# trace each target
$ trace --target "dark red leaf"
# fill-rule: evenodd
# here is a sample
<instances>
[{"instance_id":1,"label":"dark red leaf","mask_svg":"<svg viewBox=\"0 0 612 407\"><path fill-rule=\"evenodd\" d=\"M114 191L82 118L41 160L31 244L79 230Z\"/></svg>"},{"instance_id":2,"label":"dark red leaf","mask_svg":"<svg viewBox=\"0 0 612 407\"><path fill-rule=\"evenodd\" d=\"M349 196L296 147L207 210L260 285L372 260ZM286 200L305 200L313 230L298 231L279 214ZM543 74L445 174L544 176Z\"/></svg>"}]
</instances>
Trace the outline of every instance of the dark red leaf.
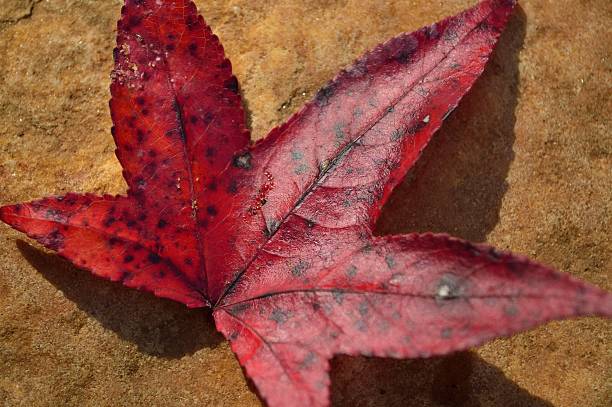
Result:
<instances>
[{"instance_id":1,"label":"dark red leaf","mask_svg":"<svg viewBox=\"0 0 612 407\"><path fill-rule=\"evenodd\" d=\"M365 355L403 358L439 355L477 345L496 337L510 335L553 319L587 315L612 316L612 295L527 259L437 234L374 237L371 231L389 194L414 164L432 136L482 72L492 50L515 5L515 0L485 0L463 13L410 34L403 34L371 50L318 92L314 100L257 144L250 146L236 80L220 44L189 1L127 0L119 22L111 105L117 151L129 189L126 198L73 194L0 208L0 219L94 274L197 307L212 305L217 328L228 338L242 365L270 406L325 406L329 399L329 359L336 354Z\"/></svg>"},{"instance_id":2,"label":"dark red leaf","mask_svg":"<svg viewBox=\"0 0 612 407\"><path fill-rule=\"evenodd\" d=\"M191 307L207 305L203 234L214 213L214 207L208 203L207 191L216 189L217 178L235 152L248 146L250 138L246 129L236 78L232 75L230 62L225 58L222 46L197 12L194 3L185 0L157 1L127 0L119 22L110 104L117 151L129 188L127 198L70 196L3 208L0 215L4 221L25 232L80 266L108 279L121 281L128 286L153 291L156 295L180 301Z\"/></svg>"}]
</instances>

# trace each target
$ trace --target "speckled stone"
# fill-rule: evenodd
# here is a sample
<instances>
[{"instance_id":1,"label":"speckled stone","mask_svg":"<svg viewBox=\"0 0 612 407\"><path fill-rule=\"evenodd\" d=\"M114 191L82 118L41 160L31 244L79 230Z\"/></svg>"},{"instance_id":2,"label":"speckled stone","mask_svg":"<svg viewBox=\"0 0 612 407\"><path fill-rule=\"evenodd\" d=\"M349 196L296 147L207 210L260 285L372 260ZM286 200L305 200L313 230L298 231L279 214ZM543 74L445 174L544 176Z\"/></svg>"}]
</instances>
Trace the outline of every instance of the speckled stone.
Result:
<instances>
[{"instance_id":1,"label":"speckled stone","mask_svg":"<svg viewBox=\"0 0 612 407\"><path fill-rule=\"evenodd\" d=\"M380 232L443 231L524 254L612 290L612 132L610 20L612 4L609 0L523 0L483 77L438 134L419 165L394 194L379 225ZM260 404L223 338L216 332L209 314L96 279L25 241L22 235L0 225L0 405L55 406L256 406ZM110 133L108 104L114 30L122 2L116 0L0 0L0 203L10 203L69 191L121 193L125 189ZM612 323L595 319L558 322L506 340L498 340L475 351L429 360L404 361L340 357L333 361L333 401L336 406L509 406L602 407L612 405ZM197 0L201 12L222 40L242 86L254 138L261 138L316 92L337 71L367 49L397 33L413 30L474 4L474 0L273 0Z\"/></svg>"}]
</instances>

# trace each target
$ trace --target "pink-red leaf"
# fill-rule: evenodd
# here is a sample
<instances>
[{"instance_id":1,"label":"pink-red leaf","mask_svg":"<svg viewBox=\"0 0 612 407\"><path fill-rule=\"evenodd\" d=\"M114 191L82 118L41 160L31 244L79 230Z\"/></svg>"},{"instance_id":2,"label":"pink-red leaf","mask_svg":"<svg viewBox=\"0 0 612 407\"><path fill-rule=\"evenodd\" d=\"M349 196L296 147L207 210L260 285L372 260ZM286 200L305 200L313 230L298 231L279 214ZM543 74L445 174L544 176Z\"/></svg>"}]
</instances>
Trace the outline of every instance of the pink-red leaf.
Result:
<instances>
[{"instance_id":1,"label":"pink-red leaf","mask_svg":"<svg viewBox=\"0 0 612 407\"><path fill-rule=\"evenodd\" d=\"M461 14L410 34L403 34L377 47L362 57L319 92L313 101L242 156L250 165L229 167L222 176L223 188L211 195L220 202L230 199L247 204L225 206L210 230L224 230L220 239L205 239L207 268L217 270L209 283L209 294L213 302L221 296L226 287L242 273L279 229L292 222L311 223L333 228L372 227L390 193L418 158L433 134L482 72L495 43L511 12L514 1L483 1Z\"/></svg>"},{"instance_id":2,"label":"pink-red leaf","mask_svg":"<svg viewBox=\"0 0 612 407\"><path fill-rule=\"evenodd\" d=\"M525 259L441 235L415 235L375 238L365 242L347 235L315 228L314 235L324 234L299 249L276 251L265 259L274 265L242 279L234 294L228 295L214 313L217 326L231 342L233 351L270 406L323 406L328 404L329 360L335 354L362 355L401 358L430 357L475 346L495 337L506 336L554 319L585 315L611 315L612 295ZM324 239L327 244L325 257L321 257L319 242Z\"/></svg>"},{"instance_id":3,"label":"pink-red leaf","mask_svg":"<svg viewBox=\"0 0 612 407\"><path fill-rule=\"evenodd\" d=\"M371 50L317 93L315 99L257 144L250 146L236 80L219 42L188 0L127 0L119 24L110 102L117 152L129 189L126 197L69 194L0 208L0 219L96 275L184 303L191 307L212 306L217 328L228 338L242 365L270 406L326 406L329 399L329 359L336 354L386 356L402 358L438 355L475 346L493 338L512 334L553 319L587 315L612 316L612 295L529 260L439 234L374 237L371 231L389 194L411 168L435 132L480 75L515 5L515 0L485 0L465 12L410 34L403 34Z\"/></svg>"}]
</instances>

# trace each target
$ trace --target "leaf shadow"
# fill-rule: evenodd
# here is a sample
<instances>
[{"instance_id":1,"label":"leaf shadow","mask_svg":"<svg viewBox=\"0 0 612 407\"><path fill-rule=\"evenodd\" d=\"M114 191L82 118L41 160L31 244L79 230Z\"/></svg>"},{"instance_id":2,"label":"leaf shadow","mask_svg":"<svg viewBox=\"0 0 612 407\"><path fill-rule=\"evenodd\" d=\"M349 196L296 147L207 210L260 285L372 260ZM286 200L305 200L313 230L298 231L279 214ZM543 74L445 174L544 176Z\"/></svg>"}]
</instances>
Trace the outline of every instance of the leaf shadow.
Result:
<instances>
[{"instance_id":1,"label":"leaf shadow","mask_svg":"<svg viewBox=\"0 0 612 407\"><path fill-rule=\"evenodd\" d=\"M25 259L53 285L63 293L67 299L76 304L78 308L94 318L106 328L115 332L119 337L137 345L139 351L157 357L171 359L180 358L206 347L212 348L224 341L222 335L216 331L212 316L208 309L188 309L181 304L153 296L152 294L126 288L116 283L105 280L77 268L55 254L45 252L19 239L16 246Z\"/></svg>"},{"instance_id":2,"label":"leaf shadow","mask_svg":"<svg viewBox=\"0 0 612 407\"><path fill-rule=\"evenodd\" d=\"M377 225L376 233L380 235L430 231L449 234L472 241L483 242L498 222L502 199L508 188L506 178L513 159L515 112L519 91L519 53L522 48L526 32L526 15L519 5L482 76L434 138L415 167L393 193ZM497 406L502 405L544 407L551 404L530 394L505 377L502 371L470 352L460 352L444 357L414 360L375 359L343 356L335 358L332 363L332 400L334 406Z\"/></svg>"},{"instance_id":3,"label":"leaf shadow","mask_svg":"<svg viewBox=\"0 0 612 407\"><path fill-rule=\"evenodd\" d=\"M483 407L487 406L554 407L551 403L533 396L505 377L503 372L471 352L461 352L449 356L435 358L404 361L389 359L338 357L332 361L332 405L336 407L384 406L411 407Z\"/></svg>"}]
</instances>

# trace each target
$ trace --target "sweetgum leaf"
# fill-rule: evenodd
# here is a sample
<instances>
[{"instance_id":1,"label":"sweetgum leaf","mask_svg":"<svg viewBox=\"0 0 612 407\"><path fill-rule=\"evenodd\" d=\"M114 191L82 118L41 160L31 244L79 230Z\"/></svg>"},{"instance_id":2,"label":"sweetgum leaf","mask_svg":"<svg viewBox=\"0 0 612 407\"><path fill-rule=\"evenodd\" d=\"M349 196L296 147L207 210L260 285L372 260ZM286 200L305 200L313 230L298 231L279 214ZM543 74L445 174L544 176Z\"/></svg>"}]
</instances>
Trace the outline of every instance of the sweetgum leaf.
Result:
<instances>
[{"instance_id":1,"label":"sweetgum leaf","mask_svg":"<svg viewBox=\"0 0 612 407\"><path fill-rule=\"evenodd\" d=\"M329 360L336 354L383 356L404 358L446 354L527 329L550 320L585 315L612 316L612 295L525 258L442 235L433 234L375 237L371 231L390 193L412 167L435 132L480 75L515 5L515 0L485 0L465 12L410 34L403 34L369 51L322 89L310 103L258 143L250 145L237 84L219 41L188 0L127 0L119 24L110 102L117 152L129 189L126 197L69 194L0 208L1 219L79 266L99 276L195 307L212 306L217 327L228 339L241 364L269 406L326 406L329 402Z\"/></svg>"}]
</instances>

